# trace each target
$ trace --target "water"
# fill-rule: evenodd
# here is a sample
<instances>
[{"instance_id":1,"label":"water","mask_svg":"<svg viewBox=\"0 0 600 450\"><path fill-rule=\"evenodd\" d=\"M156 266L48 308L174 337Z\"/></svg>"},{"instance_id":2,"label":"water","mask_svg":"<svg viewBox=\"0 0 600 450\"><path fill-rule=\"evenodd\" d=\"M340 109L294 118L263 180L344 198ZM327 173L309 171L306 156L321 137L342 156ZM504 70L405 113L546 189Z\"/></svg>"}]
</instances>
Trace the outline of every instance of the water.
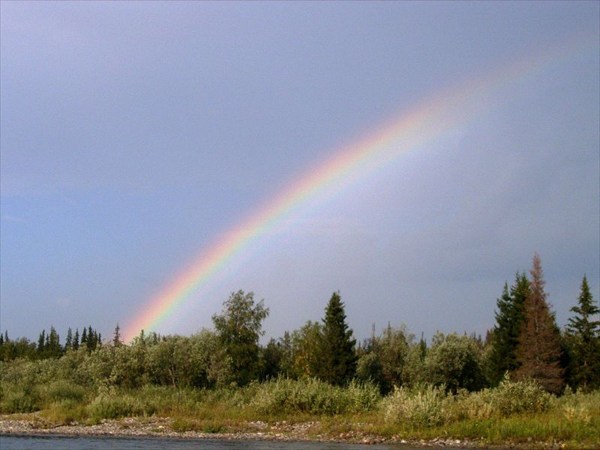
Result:
<instances>
[{"instance_id":1,"label":"water","mask_svg":"<svg viewBox=\"0 0 600 450\"><path fill-rule=\"evenodd\" d=\"M364 445L337 443L250 441L204 440L157 438L130 438L90 437L42 436L0 436L0 449L5 450L53 450L57 449L66 450L155 450L186 450L190 449L211 450L339 450L417 450L413 447L396 445Z\"/></svg>"}]
</instances>

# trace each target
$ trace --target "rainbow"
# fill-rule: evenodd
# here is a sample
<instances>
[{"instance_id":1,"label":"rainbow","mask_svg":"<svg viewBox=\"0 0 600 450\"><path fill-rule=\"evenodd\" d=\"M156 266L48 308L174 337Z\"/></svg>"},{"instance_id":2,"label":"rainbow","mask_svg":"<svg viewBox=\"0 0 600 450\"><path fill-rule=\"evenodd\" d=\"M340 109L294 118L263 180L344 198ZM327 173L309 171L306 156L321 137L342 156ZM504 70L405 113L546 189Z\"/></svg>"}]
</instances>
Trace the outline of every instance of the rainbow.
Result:
<instances>
[{"instance_id":1,"label":"rainbow","mask_svg":"<svg viewBox=\"0 0 600 450\"><path fill-rule=\"evenodd\" d=\"M342 187L397 158L408 151L442 136L446 132L465 124L486 105L485 96L514 82L520 81L555 62L560 62L575 53L591 46L597 50L597 40L595 36L583 40L579 38L543 54L517 62L487 76L472 80L423 102L352 143L341 147L330 153L330 157L302 175L267 202L253 214L231 229L198 255L196 259L158 293L128 325L122 335L128 342L142 330L155 330L185 302L193 299L192 294L219 273L252 242L276 226L295 209L320 195Z\"/></svg>"}]
</instances>

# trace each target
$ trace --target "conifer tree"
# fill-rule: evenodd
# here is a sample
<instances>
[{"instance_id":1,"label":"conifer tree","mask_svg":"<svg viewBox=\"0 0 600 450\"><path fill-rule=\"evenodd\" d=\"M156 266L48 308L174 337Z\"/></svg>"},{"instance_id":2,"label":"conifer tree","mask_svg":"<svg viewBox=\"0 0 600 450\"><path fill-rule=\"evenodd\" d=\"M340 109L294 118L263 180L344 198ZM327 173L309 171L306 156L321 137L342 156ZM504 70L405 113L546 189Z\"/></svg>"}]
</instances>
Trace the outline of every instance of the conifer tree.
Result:
<instances>
[{"instance_id":1,"label":"conifer tree","mask_svg":"<svg viewBox=\"0 0 600 450\"><path fill-rule=\"evenodd\" d=\"M69 326L67 333L67 335L65 341L65 351L71 350L73 347L73 339L72 330Z\"/></svg>"},{"instance_id":2,"label":"conifer tree","mask_svg":"<svg viewBox=\"0 0 600 450\"><path fill-rule=\"evenodd\" d=\"M346 317L343 303L340 296L339 292L334 292L326 308L323 322L322 341L321 346L322 362L320 370L320 378L334 385L345 385L355 376L357 359L355 352L356 340L351 337L353 333L346 323Z\"/></svg>"},{"instance_id":3,"label":"conifer tree","mask_svg":"<svg viewBox=\"0 0 600 450\"><path fill-rule=\"evenodd\" d=\"M80 343L79 340L79 332L77 328L76 330L73 338L72 345L72 349L74 350L78 350L79 348Z\"/></svg>"},{"instance_id":4,"label":"conifer tree","mask_svg":"<svg viewBox=\"0 0 600 450\"><path fill-rule=\"evenodd\" d=\"M113 346L116 347L117 347L123 344L122 343L120 333L120 327L118 323L117 324L114 331L113 340Z\"/></svg>"},{"instance_id":5,"label":"conifer tree","mask_svg":"<svg viewBox=\"0 0 600 450\"><path fill-rule=\"evenodd\" d=\"M88 351L89 352L93 351L96 347L97 341L97 335L94 331L91 326L88 326L87 337L87 341L86 343Z\"/></svg>"},{"instance_id":6,"label":"conifer tree","mask_svg":"<svg viewBox=\"0 0 600 450\"><path fill-rule=\"evenodd\" d=\"M47 336L46 355L49 357L57 357L61 356L62 352L62 348L60 344L60 338L58 334L53 326L51 326L49 334Z\"/></svg>"},{"instance_id":7,"label":"conifer tree","mask_svg":"<svg viewBox=\"0 0 600 450\"><path fill-rule=\"evenodd\" d=\"M81 346L87 345L88 338L87 331L86 327L83 327L81 338L80 342Z\"/></svg>"},{"instance_id":8,"label":"conifer tree","mask_svg":"<svg viewBox=\"0 0 600 450\"><path fill-rule=\"evenodd\" d=\"M560 334L555 322L554 314L550 310L544 288L545 283L539 254L534 254L533 265L530 272L531 276L530 290L525 300L524 311L524 322L519 337L519 344L517 348L517 360L520 365L515 372L516 379L532 379L536 381L546 390L553 393L560 393L564 387L563 370L560 364L561 357Z\"/></svg>"},{"instance_id":9,"label":"conifer tree","mask_svg":"<svg viewBox=\"0 0 600 450\"><path fill-rule=\"evenodd\" d=\"M46 340L47 342L45 330L44 331L43 329L38 338L37 351L38 355L42 357L43 357L45 352L46 346Z\"/></svg>"},{"instance_id":10,"label":"conifer tree","mask_svg":"<svg viewBox=\"0 0 600 450\"><path fill-rule=\"evenodd\" d=\"M600 310L594 300L589 288L586 276L584 276L582 281L578 304L571 309L576 315L570 319L567 328L568 332L572 335L572 355L573 359L572 364L572 376L575 386L584 390L590 390L600 387L600 320L594 320L594 316L598 317Z\"/></svg>"},{"instance_id":11,"label":"conifer tree","mask_svg":"<svg viewBox=\"0 0 600 450\"><path fill-rule=\"evenodd\" d=\"M497 301L496 324L492 333L492 348L490 358L490 380L493 385L498 384L503 378L506 372L511 372L516 370L518 366L516 351L519 341L519 337L524 318L524 307L525 299L529 291L529 281L524 273L516 272L515 280L509 291L508 283L505 283L502 296Z\"/></svg>"}]
</instances>

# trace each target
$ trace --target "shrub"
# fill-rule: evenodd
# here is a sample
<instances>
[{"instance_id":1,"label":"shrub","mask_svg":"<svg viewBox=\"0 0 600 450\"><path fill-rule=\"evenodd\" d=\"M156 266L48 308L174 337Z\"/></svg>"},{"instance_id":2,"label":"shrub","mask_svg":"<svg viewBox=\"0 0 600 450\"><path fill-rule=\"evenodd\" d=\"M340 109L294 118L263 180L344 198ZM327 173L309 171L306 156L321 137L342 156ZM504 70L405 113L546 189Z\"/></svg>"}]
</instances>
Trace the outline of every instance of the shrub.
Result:
<instances>
[{"instance_id":1,"label":"shrub","mask_svg":"<svg viewBox=\"0 0 600 450\"><path fill-rule=\"evenodd\" d=\"M541 386L533 381L523 381L513 382L506 377L492 393L491 400L495 410L503 416L507 416L519 413L531 413L546 411L550 405L553 396L542 389Z\"/></svg>"},{"instance_id":2,"label":"shrub","mask_svg":"<svg viewBox=\"0 0 600 450\"><path fill-rule=\"evenodd\" d=\"M551 406L553 396L544 391L538 384L532 381L526 381L512 382L506 377L497 388L483 390L477 393L465 394L459 394L456 398L454 413L457 419L488 419L494 417L506 417L517 414L544 412Z\"/></svg>"},{"instance_id":3,"label":"shrub","mask_svg":"<svg viewBox=\"0 0 600 450\"><path fill-rule=\"evenodd\" d=\"M57 380L49 385L46 389L46 395L51 402L59 402L63 400L69 400L75 402L82 402L86 395L86 390L82 387L65 380Z\"/></svg>"},{"instance_id":4,"label":"shrub","mask_svg":"<svg viewBox=\"0 0 600 450\"><path fill-rule=\"evenodd\" d=\"M141 415L151 415L155 413L155 409L152 405L148 405L132 395L126 394L119 395L115 389L103 390L88 406L88 410L91 417L96 420L105 419L112 419L122 417Z\"/></svg>"},{"instance_id":5,"label":"shrub","mask_svg":"<svg viewBox=\"0 0 600 450\"><path fill-rule=\"evenodd\" d=\"M447 394L444 386L421 385L413 388L400 387L395 389L391 395L385 398L382 405L384 413L384 418L387 423L392 423L396 424L405 423L418 427L423 426L427 427L439 425L445 422L447 410L453 398Z\"/></svg>"},{"instance_id":6,"label":"shrub","mask_svg":"<svg viewBox=\"0 0 600 450\"><path fill-rule=\"evenodd\" d=\"M267 414L300 412L304 413L332 415L350 412L358 412L373 409L380 400L378 389L371 384L365 384L351 383L348 388L337 387L316 379L310 378L295 380L280 378L257 386L256 393L250 403L259 413Z\"/></svg>"},{"instance_id":7,"label":"shrub","mask_svg":"<svg viewBox=\"0 0 600 450\"><path fill-rule=\"evenodd\" d=\"M35 389L28 387L21 388L13 386L10 390L4 386L1 400L0 401L0 412L9 414L16 413L27 413L36 411L40 409L40 400L38 392Z\"/></svg>"}]
</instances>

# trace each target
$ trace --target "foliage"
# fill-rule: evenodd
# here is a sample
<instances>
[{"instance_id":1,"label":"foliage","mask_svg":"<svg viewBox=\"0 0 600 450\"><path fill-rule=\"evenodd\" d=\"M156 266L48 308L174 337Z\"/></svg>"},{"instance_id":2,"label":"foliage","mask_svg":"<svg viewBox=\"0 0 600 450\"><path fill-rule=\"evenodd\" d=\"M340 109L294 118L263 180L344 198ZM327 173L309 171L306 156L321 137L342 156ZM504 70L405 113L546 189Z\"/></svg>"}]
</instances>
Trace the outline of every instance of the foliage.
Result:
<instances>
[{"instance_id":1,"label":"foliage","mask_svg":"<svg viewBox=\"0 0 600 450\"><path fill-rule=\"evenodd\" d=\"M578 305L570 309L577 315L569 319L568 330L570 337L573 364L571 368L571 380L574 386L586 390L600 388L600 321L593 318L600 314L600 310L593 298L588 285L587 279L584 275L578 300Z\"/></svg>"},{"instance_id":2,"label":"foliage","mask_svg":"<svg viewBox=\"0 0 600 450\"><path fill-rule=\"evenodd\" d=\"M371 384L364 384L352 383L346 388L332 386L315 378L306 378L299 380L295 380L284 378L279 378L260 385L250 405L260 413L269 415L287 413L308 413L318 415L329 415L368 411L374 408L381 399L377 388Z\"/></svg>"},{"instance_id":3,"label":"foliage","mask_svg":"<svg viewBox=\"0 0 600 450\"><path fill-rule=\"evenodd\" d=\"M551 406L552 396L548 393L538 384L532 380L512 382L507 375L495 389L486 389L479 392L468 395L459 396L459 408L462 414L469 418L487 419L493 417L506 417L517 414L528 413L536 413L545 411Z\"/></svg>"},{"instance_id":4,"label":"foliage","mask_svg":"<svg viewBox=\"0 0 600 450\"><path fill-rule=\"evenodd\" d=\"M356 340L351 337L353 333L346 323L346 316L343 302L341 300L339 292L334 292L325 310L325 315L323 322L322 336L320 354L320 361L318 373L319 378L331 384L338 385L345 385L354 377L356 369L356 359L355 348Z\"/></svg>"},{"instance_id":5,"label":"foliage","mask_svg":"<svg viewBox=\"0 0 600 450\"><path fill-rule=\"evenodd\" d=\"M525 275L517 272L514 282L509 291L508 283L505 284L502 296L497 301L496 324L492 332L492 346L489 358L489 377L492 385L497 385L507 371L512 372L519 367L516 353L519 341L519 337L524 319L524 304L529 291L529 281Z\"/></svg>"},{"instance_id":6,"label":"foliage","mask_svg":"<svg viewBox=\"0 0 600 450\"><path fill-rule=\"evenodd\" d=\"M154 411L148 408L146 404L130 394L118 394L113 390L102 390L93 400L87 408L92 419L98 420L107 419L113 419L121 417L126 417L140 415L151 415Z\"/></svg>"},{"instance_id":7,"label":"foliage","mask_svg":"<svg viewBox=\"0 0 600 450\"><path fill-rule=\"evenodd\" d=\"M291 349L290 353L291 359L290 369L294 378L305 377L316 377L320 373L321 357L322 324L316 322L309 321L298 330L294 331L291 336Z\"/></svg>"},{"instance_id":8,"label":"foliage","mask_svg":"<svg viewBox=\"0 0 600 450\"><path fill-rule=\"evenodd\" d=\"M406 331L406 327L394 328L389 324L383 332L381 336L373 336L371 340L367 344L367 351L360 355L357 364L357 377L362 380L369 380L379 385L381 392L385 394L389 392L396 386L398 387L404 384L405 368L413 338L413 336Z\"/></svg>"},{"instance_id":9,"label":"foliage","mask_svg":"<svg viewBox=\"0 0 600 450\"><path fill-rule=\"evenodd\" d=\"M560 393L564 387L563 370L561 366L561 356L560 334L553 315L546 300L547 295L544 290L545 283L539 255L535 254L533 260L533 266L530 272L532 278L529 292L525 300L524 309L524 322L519 337L519 344L517 348L517 358L520 365L514 373L517 379L535 379L547 392Z\"/></svg>"},{"instance_id":10,"label":"foliage","mask_svg":"<svg viewBox=\"0 0 600 450\"><path fill-rule=\"evenodd\" d=\"M480 356L480 351L474 339L466 336L460 336L456 334L445 335L438 332L434 337L432 345L427 354L424 363L428 376L428 381L436 385L442 385L455 394L460 388L472 391L478 390L484 387L484 379Z\"/></svg>"},{"instance_id":11,"label":"foliage","mask_svg":"<svg viewBox=\"0 0 600 450\"><path fill-rule=\"evenodd\" d=\"M222 314L213 316L213 321L216 331L225 350L231 361L233 374L238 385L242 386L247 384L257 376L259 360L259 337L263 334L262 323L269 313L269 309L265 307L263 300L255 304L252 292L246 294L241 290L236 293L232 293L229 299L225 301Z\"/></svg>"},{"instance_id":12,"label":"foliage","mask_svg":"<svg viewBox=\"0 0 600 450\"><path fill-rule=\"evenodd\" d=\"M413 388L402 387L395 389L392 394L384 399L382 407L384 412L384 420L388 423L406 423L416 427L428 427L442 424L446 419L446 411L451 399L444 386L434 386L429 384L412 387Z\"/></svg>"}]
</instances>

